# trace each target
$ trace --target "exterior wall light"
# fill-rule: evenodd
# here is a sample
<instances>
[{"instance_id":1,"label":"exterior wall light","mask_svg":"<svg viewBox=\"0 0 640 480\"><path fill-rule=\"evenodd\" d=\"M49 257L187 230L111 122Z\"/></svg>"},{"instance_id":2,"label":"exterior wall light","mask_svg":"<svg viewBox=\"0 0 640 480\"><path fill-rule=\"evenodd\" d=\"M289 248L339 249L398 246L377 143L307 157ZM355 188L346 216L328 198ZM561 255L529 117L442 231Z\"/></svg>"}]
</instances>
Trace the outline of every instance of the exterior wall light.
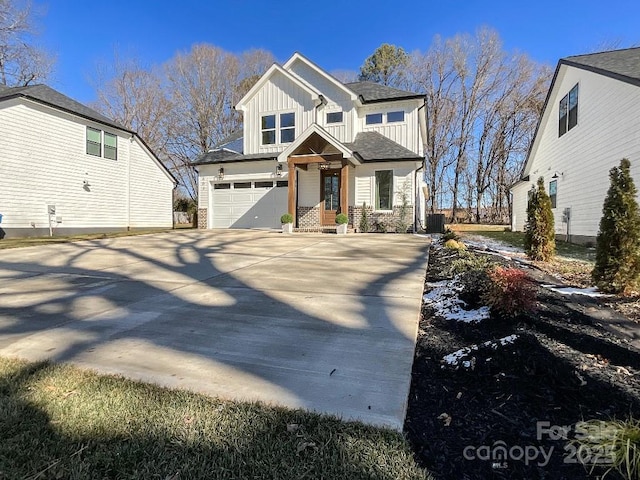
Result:
<instances>
[{"instance_id":1,"label":"exterior wall light","mask_svg":"<svg viewBox=\"0 0 640 480\"><path fill-rule=\"evenodd\" d=\"M224 168L222 167L220 167L218 171L218 178L219 180L223 180L224 178Z\"/></svg>"},{"instance_id":2,"label":"exterior wall light","mask_svg":"<svg viewBox=\"0 0 640 480\"><path fill-rule=\"evenodd\" d=\"M276 175L281 178L283 170L283 165L280 163L279 162L276 168Z\"/></svg>"}]
</instances>

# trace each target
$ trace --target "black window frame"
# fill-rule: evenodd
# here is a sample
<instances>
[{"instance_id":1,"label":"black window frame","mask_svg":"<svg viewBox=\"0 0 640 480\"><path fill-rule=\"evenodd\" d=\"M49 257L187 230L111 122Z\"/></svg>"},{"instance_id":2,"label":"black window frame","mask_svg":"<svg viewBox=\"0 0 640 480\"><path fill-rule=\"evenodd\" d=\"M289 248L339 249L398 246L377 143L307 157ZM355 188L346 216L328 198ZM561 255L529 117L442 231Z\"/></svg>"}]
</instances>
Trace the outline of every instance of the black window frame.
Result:
<instances>
[{"instance_id":1,"label":"black window frame","mask_svg":"<svg viewBox=\"0 0 640 480\"><path fill-rule=\"evenodd\" d=\"M579 88L579 84L577 84L559 101L558 132L558 137L562 136L575 127L578 123Z\"/></svg>"},{"instance_id":2,"label":"black window frame","mask_svg":"<svg viewBox=\"0 0 640 480\"><path fill-rule=\"evenodd\" d=\"M333 112L327 112L326 115L326 123L327 125L332 124L339 124L344 122L344 112L342 111L337 111ZM336 116L339 116L339 120L333 118L337 118L338 117Z\"/></svg>"},{"instance_id":3,"label":"black window frame","mask_svg":"<svg viewBox=\"0 0 640 480\"><path fill-rule=\"evenodd\" d=\"M255 181L254 184L255 188L273 188L273 181Z\"/></svg>"},{"instance_id":4,"label":"black window frame","mask_svg":"<svg viewBox=\"0 0 640 480\"><path fill-rule=\"evenodd\" d=\"M252 186L252 182L250 181L246 182L234 182L233 185L233 189L250 189Z\"/></svg>"},{"instance_id":5,"label":"black window frame","mask_svg":"<svg viewBox=\"0 0 640 480\"><path fill-rule=\"evenodd\" d=\"M393 211L394 174L392 169L388 169L386 170L376 170L374 173L374 206L376 211ZM383 198L380 194L379 178L378 175L381 174L388 174L390 178L389 179L389 185L388 196L385 200L389 203L382 204L382 200Z\"/></svg>"},{"instance_id":6,"label":"black window frame","mask_svg":"<svg viewBox=\"0 0 640 480\"><path fill-rule=\"evenodd\" d=\"M231 188L231 183L229 182L225 182L223 183L214 183L214 190L230 190Z\"/></svg>"},{"instance_id":7,"label":"black window frame","mask_svg":"<svg viewBox=\"0 0 640 480\"><path fill-rule=\"evenodd\" d=\"M277 138L276 133L277 135L277 123L276 125L277 118L276 114L261 115L261 145L272 145L276 144ZM269 119L269 118L273 117L273 127L265 126L265 119ZM272 134L273 141L269 141L265 142L265 134L271 136Z\"/></svg>"},{"instance_id":8,"label":"black window frame","mask_svg":"<svg viewBox=\"0 0 640 480\"><path fill-rule=\"evenodd\" d=\"M288 187L288 180L279 180L277 181L276 182L276 186L277 188L282 187Z\"/></svg>"},{"instance_id":9,"label":"black window frame","mask_svg":"<svg viewBox=\"0 0 640 480\"><path fill-rule=\"evenodd\" d=\"M292 143L295 139L295 123L296 125L295 116L295 112L284 112L279 114L279 132L280 144ZM283 119L286 116L290 116L293 122L284 124L285 123ZM285 141L285 134L291 135L290 140L288 136Z\"/></svg>"}]
</instances>

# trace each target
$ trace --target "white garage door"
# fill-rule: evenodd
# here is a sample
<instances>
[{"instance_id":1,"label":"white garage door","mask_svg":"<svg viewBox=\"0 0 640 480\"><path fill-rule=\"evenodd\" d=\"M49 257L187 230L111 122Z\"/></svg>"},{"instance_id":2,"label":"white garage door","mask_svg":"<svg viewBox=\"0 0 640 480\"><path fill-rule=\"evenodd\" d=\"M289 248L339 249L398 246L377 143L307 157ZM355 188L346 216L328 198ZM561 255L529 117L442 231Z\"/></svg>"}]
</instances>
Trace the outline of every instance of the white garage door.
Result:
<instances>
[{"instance_id":1,"label":"white garage door","mask_svg":"<svg viewBox=\"0 0 640 480\"><path fill-rule=\"evenodd\" d=\"M223 181L213 183L211 191L210 204L210 215L212 228L280 228L280 216L287 211L288 181L256 180L254 181Z\"/></svg>"}]
</instances>

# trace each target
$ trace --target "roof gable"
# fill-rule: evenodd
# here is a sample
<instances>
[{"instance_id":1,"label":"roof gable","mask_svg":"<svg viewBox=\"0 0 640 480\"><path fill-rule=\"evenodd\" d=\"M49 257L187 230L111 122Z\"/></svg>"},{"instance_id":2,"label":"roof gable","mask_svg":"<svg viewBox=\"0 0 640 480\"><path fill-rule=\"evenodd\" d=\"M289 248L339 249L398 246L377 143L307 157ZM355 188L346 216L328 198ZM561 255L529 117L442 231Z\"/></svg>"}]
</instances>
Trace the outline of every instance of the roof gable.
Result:
<instances>
[{"instance_id":1,"label":"roof gable","mask_svg":"<svg viewBox=\"0 0 640 480\"><path fill-rule=\"evenodd\" d=\"M287 158L301 145L306 142L309 137L313 135L318 135L328 143L334 147L346 158L352 157L352 151L336 139L320 126L315 123L308 128L292 143L282 152L278 156L278 161L283 162L287 161Z\"/></svg>"},{"instance_id":2,"label":"roof gable","mask_svg":"<svg viewBox=\"0 0 640 480\"><path fill-rule=\"evenodd\" d=\"M560 63L584 69L622 81L640 86L640 47L595 53L591 54L572 56L561 59Z\"/></svg>"},{"instance_id":3,"label":"roof gable","mask_svg":"<svg viewBox=\"0 0 640 480\"><path fill-rule=\"evenodd\" d=\"M243 110L252 97L256 95L259 90L276 74L280 74L294 83L308 93L317 104L321 103L320 94L310 87L307 83L302 81L297 76L293 75L288 71L276 64L273 64L258 81L245 95L236 105L235 109Z\"/></svg>"},{"instance_id":4,"label":"roof gable","mask_svg":"<svg viewBox=\"0 0 640 480\"><path fill-rule=\"evenodd\" d=\"M351 100L357 100L358 98L357 94L341 82L301 54L297 52L292 55L292 57L284 64L283 68L291 72L293 66L296 62L300 62L304 64L308 67L344 93L344 94L348 95Z\"/></svg>"}]
</instances>

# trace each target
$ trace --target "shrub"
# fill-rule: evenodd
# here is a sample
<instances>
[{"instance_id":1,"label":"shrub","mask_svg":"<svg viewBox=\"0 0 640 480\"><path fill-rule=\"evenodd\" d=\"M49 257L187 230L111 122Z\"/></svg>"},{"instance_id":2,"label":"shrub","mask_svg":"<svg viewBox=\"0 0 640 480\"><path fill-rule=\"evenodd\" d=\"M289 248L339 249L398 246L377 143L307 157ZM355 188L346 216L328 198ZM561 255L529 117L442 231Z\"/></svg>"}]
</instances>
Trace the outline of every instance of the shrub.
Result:
<instances>
[{"instance_id":1,"label":"shrub","mask_svg":"<svg viewBox=\"0 0 640 480\"><path fill-rule=\"evenodd\" d=\"M285 213L280 217L281 224L284 224L293 223L293 215L289 213Z\"/></svg>"},{"instance_id":2,"label":"shrub","mask_svg":"<svg viewBox=\"0 0 640 480\"><path fill-rule=\"evenodd\" d=\"M551 201L545 190L543 177L538 178L537 188L533 187L530 193L530 197L527 212L527 221L525 227L525 238L524 240L525 252L531 260L547 261L551 259L555 252L555 242L554 221L551 206Z\"/></svg>"},{"instance_id":3,"label":"shrub","mask_svg":"<svg viewBox=\"0 0 640 480\"><path fill-rule=\"evenodd\" d=\"M409 202L409 190L410 186L406 181L402 188L398 194L400 200L400 204L398 207L398 215L396 221L396 233L406 233L411 224L410 223L409 214L411 210Z\"/></svg>"},{"instance_id":4,"label":"shrub","mask_svg":"<svg viewBox=\"0 0 640 480\"><path fill-rule=\"evenodd\" d=\"M387 224L383 221L382 220L380 221L376 221L374 225L377 232L383 233L387 233L388 229L388 228Z\"/></svg>"},{"instance_id":5,"label":"shrub","mask_svg":"<svg viewBox=\"0 0 640 480\"><path fill-rule=\"evenodd\" d=\"M462 285L462 289L460 292L460 298L469 304L473 308L481 306L481 300L488 289L490 281L487 271L495 264L486 255L478 255L464 251L460 251L459 258L451 262L451 273Z\"/></svg>"},{"instance_id":6,"label":"shrub","mask_svg":"<svg viewBox=\"0 0 640 480\"><path fill-rule=\"evenodd\" d=\"M483 297L484 303L488 305L492 311L507 317L514 317L520 314L534 310L536 297L535 287L524 271L515 268L496 266L488 272L489 280L489 285Z\"/></svg>"},{"instance_id":7,"label":"shrub","mask_svg":"<svg viewBox=\"0 0 640 480\"><path fill-rule=\"evenodd\" d=\"M444 247L449 249L462 250L466 249L466 246L461 242L455 241L457 240L449 239L451 240L447 240L444 244Z\"/></svg>"},{"instance_id":8,"label":"shrub","mask_svg":"<svg viewBox=\"0 0 640 480\"><path fill-rule=\"evenodd\" d=\"M462 274L473 271L487 271L495 264L485 255L478 255L463 251L461 253L459 258L451 262L451 273L454 275Z\"/></svg>"},{"instance_id":9,"label":"shrub","mask_svg":"<svg viewBox=\"0 0 640 480\"><path fill-rule=\"evenodd\" d=\"M446 228L444 233L442 237L443 241L452 240L456 240L456 242L459 238L459 237L456 233L449 228Z\"/></svg>"},{"instance_id":10,"label":"shrub","mask_svg":"<svg viewBox=\"0 0 640 480\"><path fill-rule=\"evenodd\" d=\"M359 225L359 231L362 233L368 233L371 229L371 225L369 220L368 211L365 203L363 203L362 210L362 214Z\"/></svg>"},{"instance_id":11,"label":"shrub","mask_svg":"<svg viewBox=\"0 0 640 480\"><path fill-rule=\"evenodd\" d=\"M570 442L577 447L577 458L581 458L581 449L591 455L600 455L600 460L609 462L608 469L602 477L603 478L611 472L615 470L624 478L628 480L637 480L640 476L640 421L630 418L624 422L615 420L609 421L593 420L577 423L576 428L576 438Z\"/></svg>"},{"instance_id":12,"label":"shrub","mask_svg":"<svg viewBox=\"0 0 640 480\"><path fill-rule=\"evenodd\" d=\"M339 213L338 215L337 213L335 220L336 224L340 224L340 225L349 223L348 222L348 217L347 215L343 213Z\"/></svg>"},{"instance_id":13,"label":"shrub","mask_svg":"<svg viewBox=\"0 0 640 480\"><path fill-rule=\"evenodd\" d=\"M637 191L630 173L630 161L623 158L619 168L615 167L610 170L610 186L604 202L602 216L596 242L596 260L592 275L594 281L601 290L611 293L627 293L637 287L638 279L640 272L640 216L636 197Z\"/></svg>"}]
</instances>

